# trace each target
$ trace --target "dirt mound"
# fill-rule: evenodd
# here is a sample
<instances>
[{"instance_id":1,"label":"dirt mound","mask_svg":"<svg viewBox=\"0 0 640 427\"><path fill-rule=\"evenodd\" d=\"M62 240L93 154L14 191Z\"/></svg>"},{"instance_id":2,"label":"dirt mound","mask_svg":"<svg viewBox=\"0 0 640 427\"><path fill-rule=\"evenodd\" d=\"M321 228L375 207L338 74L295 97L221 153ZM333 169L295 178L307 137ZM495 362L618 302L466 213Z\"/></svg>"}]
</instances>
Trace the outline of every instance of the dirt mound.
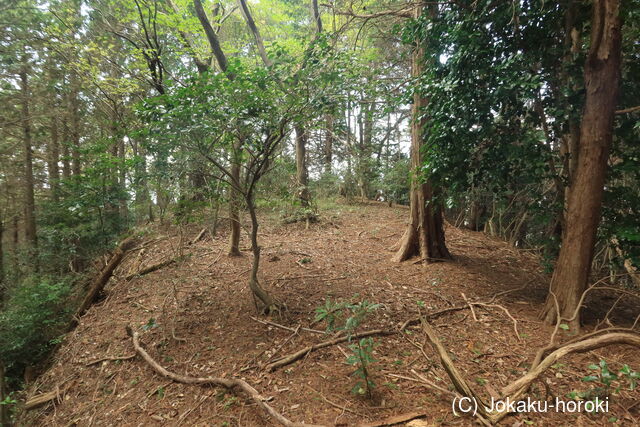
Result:
<instances>
[{"instance_id":1,"label":"dirt mound","mask_svg":"<svg viewBox=\"0 0 640 427\"><path fill-rule=\"evenodd\" d=\"M188 227L183 236L174 226L157 231L145 248L130 252L106 289L106 298L89 310L55 355L53 365L31 389L30 396L59 388L67 390L50 404L28 412L22 422L32 425L196 425L257 426L274 424L247 396L216 388L180 384L159 376L135 352L125 328L129 324L140 333L143 346L158 363L173 372L196 377L212 376L243 379L259 391L274 409L293 420L332 425L355 425L407 413L423 414L429 425L472 424L472 418L456 418L451 412L451 397L421 382L421 376L447 390L449 381L420 331L376 337L372 373L376 386L373 401L352 395L354 367L344 362L349 351L345 342L312 352L300 360L269 373L263 366L301 348L332 338L309 330L324 329L324 325L314 323L315 309L327 300L366 300L383 305L362 328L393 330L421 310L427 313L454 307L468 300L486 301L502 291L513 290L495 300L516 320L515 324L499 306L453 311L434 320L438 333L469 381L483 393L488 394L525 373L538 348L548 342L552 329L540 324L536 317L545 294L549 278L542 273L539 260L530 252L517 250L484 234L447 227L447 242L456 260L425 265L409 261L401 264L391 262L392 248L403 233L408 211L380 204L342 205L322 213L319 224L283 224L265 212L260 237L262 248L261 282L288 306L281 318L257 319L247 283L251 259L245 239L243 257L227 258L225 233L188 245L199 233L201 226ZM612 367L626 363L640 369L640 356L631 348L617 347L567 358L544 377L540 400L546 391L560 395L589 387L579 379L588 374L587 365L606 359ZM633 423L640 408L631 401L629 392L612 401L609 414L529 414L510 417L508 423L533 420L537 425L580 422L597 425L612 417ZM134 275L146 267L175 258L176 262L142 276Z\"/></svg>"}]
</instances>

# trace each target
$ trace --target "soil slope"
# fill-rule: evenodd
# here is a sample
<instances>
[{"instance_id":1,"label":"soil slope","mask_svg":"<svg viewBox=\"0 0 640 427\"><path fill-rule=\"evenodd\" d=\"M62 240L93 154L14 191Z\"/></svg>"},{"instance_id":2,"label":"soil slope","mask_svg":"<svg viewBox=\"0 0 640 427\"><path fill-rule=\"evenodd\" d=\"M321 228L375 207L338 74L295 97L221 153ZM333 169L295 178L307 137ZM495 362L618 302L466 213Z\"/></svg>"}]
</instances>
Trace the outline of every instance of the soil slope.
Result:
<instances>
[{"instance_id":1,"label":"soil slope","mask_svg":"<svg viewBox=\"0 0 640 427\"><path fill-rule=\"evenodd\" d=\"M262 368L268 362L330 337L296 328L325 329L322 323L314 324L315 308L330 300L365 300L383 305L362 327L394 330L421 310L426 313L464 304L464 300L487 301L500 292L513 290L495 299L516 320L515 324L500 306L455 311L432 322L458 365L480 393L486 395L524 374L536 351L547 343L552 330L536 320L550 278L542 273L540 260L529 251L520 251L488 235L447 226L446 236L455 261L423 265L410 261L400 264L390 261L393 245L400 239L408 217L407 209L371 203L358 205L340 204L320 213L323 220L306 228L304 224L281 224L275 214L263 210L260 240L263 250L260 280L287 308L280 317L258 318L292 328L297 333L258 321L247 283L251 260L247 237L243 236L243 257L227 258L225 223L218 235L187 246L203 227L157 227L145 240L153 243L129 254L106 289L106 297L90 309L53 358L52 365L30 389L29 396L72 384L56 402L29 412L23 419L24 424L48 426L144 426L148 425L241 426L274 425L247 397L219 389L174 383L158 375L141 358L95 361L107 357L125 357L135 354L124 327L131 325L140 332L142 343L155 360L169 370L189 376L242 377L291 420L330 425L356 425L410 412L424 413L423 425L471 425L474 421L470 416L453 416L450 397L420 382L420 376L446 389L450 382L418 327L408 334L377 337L372 374L376 386L373 400L352 395L354 367L345 363L348 344L336 345L307 354L302 360L270 373ZM603 358L615 369L626 363L640 370L640 357L632 347L619 346L568 358L550 370L536 387L534 397L541 399L589 389L592 385L579 380L590 373L586 366ZM624 391L614 397L608 414L529 414L507 417L503 425L602 425L614 419L631 426L640 420L639 392ZM185 256L178 262L145 276L124 279L145 267L180 255L180 246ZM590 319L600 319L614 300L600 299ZM630 320L635 313L627 311L621 316Z\"/></svg>"}]
</instances>

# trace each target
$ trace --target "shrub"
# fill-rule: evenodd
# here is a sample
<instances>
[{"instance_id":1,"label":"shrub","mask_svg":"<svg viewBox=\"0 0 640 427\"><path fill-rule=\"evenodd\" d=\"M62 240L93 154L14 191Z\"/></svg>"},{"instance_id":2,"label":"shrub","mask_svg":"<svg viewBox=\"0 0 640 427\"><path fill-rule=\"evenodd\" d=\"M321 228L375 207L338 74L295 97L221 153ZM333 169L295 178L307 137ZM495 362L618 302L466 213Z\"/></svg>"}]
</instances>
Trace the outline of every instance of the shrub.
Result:
<instances>
[{"instance_id":1,"label":"shrub","mask_svg":"<svg viewBox=\"0 0 640 427\"><path fill-rule=\"evenodd\" d=\"M70 312L70 308L67 302L71 287L68 281L42 276L34 276L28 277L13 289L4 308L0 313L0 359L6 367L8 377L16 377L23 371L25 367L37 364L56 342L68 323Z\"/></svg>"}]
</instances>

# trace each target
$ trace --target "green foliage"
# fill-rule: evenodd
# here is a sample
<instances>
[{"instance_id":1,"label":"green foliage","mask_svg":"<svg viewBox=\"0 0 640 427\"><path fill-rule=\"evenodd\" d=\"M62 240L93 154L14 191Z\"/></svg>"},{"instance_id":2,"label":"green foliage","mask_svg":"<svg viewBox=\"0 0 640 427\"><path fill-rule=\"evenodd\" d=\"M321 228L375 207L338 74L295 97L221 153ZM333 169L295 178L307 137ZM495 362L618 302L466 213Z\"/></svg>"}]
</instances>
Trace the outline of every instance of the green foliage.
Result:
<instances>
[{"instance_id":1,"label":"green foliage","mask_svg":"<svg viewBox=\"0 0 640 427\"><path fill-rule=\"evenodd\" d=\"M70 293L70 284L66 281L57 278L44 276L29 276L13 288L3 310L0 314L0 358L5 364L9 377L18 377L25 367L37 364L40 360L57 341L60 335L68 325L69 317L71 312L68 300Z\"/></svg>"},{"instance_id":2,"label":"green foliage","mask_svg":"<svg viewBox=\"0 0 640 427\"><path fill-rule=\"evenodd\" d=\"M358 395L365 395L370 398L372 397L372 390L375 386L375 384L372 380L368 369L370 364L374 363L376 361L373 357L373 352L375 345L373 338L369 337L360 339L357 343L350 344L349 348L353 353L346 359L346 363L357 368L352 375L358 377L360 380L356 383L352 389L352 393Z\"/></svg>"},{"instance_id":3,"label":"green foliage","mask_svg":"<svg viewBox=\"0 0 640 427\"><path fill-rule=\"evenodd\" d=\"M373 351L376 345L372 337L363 338L353 343L352 338L356 335L359 328L368 316L374 313L382 305L371 303L366 300L355 303L344 301L332 301L328 298L323 305L316 308L315 322L324 321L327 325L327 332L343 331L348 336L349 346L352 354L348 356L346 362L357 369L352 374L360 379L351 390L354 394L372 397L372 390L376 385L371 378L370 365L376 361L373 357Z\"/></svg>"},{"instance_id":4,"label":"green foliage","mask_svg":"<svg viewBox=\"0 0 640 427\"><path fill-rule=\"evenodd\" d=\"M381 177L376 188L382 190L387 200L404 205L409 205L409 196L410 178L409 159L403 156L399 156L391 165L381 171Z\"/></svg>"},{"instance_id":5,"label":"green foliage","mask_svg":"<svg viewBox=\"0 0 640 427\"><path fill-rule=\"evenodd\" d=\"M587 368L593 372L580 380L594 385L590 388L583 391L573 391L567 394L567 397L578 400L587 400L592 401L596 404L603 399L609 398L612 395L617 395L624 387L630 391L635 391L640 377L640 373L633 370L625 363L617 374L612 372L607 362L603 359L597 364L590 364Z\"/></svg>"}]
</instances>

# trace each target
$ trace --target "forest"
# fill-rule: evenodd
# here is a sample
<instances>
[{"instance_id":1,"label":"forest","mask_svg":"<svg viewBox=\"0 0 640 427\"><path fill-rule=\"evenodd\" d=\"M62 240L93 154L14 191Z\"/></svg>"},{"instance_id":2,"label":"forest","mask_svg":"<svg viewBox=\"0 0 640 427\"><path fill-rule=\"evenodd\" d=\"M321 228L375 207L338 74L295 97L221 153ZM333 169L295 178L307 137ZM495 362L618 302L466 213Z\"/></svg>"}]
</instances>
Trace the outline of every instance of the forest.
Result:
<instances>
[{"instance_id":1,"label":"forest","mask_svg":"<svg viewBox=\"0 0 640 427\"><path fill-rule=\"evenodd\" d=\"M0 426L189 426L283 426L640 425L640 0L0 0Z\"/></svg>"}]
</instances>

